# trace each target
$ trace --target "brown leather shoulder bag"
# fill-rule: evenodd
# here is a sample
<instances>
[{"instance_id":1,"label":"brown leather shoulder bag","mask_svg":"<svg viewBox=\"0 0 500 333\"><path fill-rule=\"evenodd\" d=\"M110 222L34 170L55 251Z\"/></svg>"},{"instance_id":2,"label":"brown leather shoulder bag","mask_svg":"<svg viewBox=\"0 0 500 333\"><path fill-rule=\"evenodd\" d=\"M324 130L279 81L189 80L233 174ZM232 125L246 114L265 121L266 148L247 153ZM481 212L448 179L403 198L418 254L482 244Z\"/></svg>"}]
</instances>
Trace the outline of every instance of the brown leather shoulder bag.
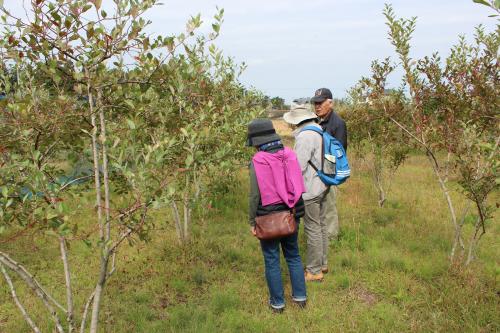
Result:
<instances>
[{"instance_id":1,"label":"brown leather shoulder bag","mask_svg":"<svg viewBox=\"0 0 500 333\"><path fill-rule=\"evenodd\" d=\"M291 235L297 232L297 224L295 220L295 208L291 211L287 210L256 217L256 234L257 238L263 240L267 240L279 238Z\"/></svg>"}]
</instances>

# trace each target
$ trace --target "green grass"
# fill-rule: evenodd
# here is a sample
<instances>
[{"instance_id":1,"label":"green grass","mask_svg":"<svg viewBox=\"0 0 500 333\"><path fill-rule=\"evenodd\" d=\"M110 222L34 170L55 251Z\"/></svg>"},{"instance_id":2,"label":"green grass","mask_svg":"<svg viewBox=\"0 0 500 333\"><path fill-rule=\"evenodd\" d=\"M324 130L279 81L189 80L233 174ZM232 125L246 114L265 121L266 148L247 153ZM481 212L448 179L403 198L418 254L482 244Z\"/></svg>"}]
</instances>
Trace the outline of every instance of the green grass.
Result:
<instances>
[{"instance_id":1,"label":"green grass","mask_svg":"<svg viewBox=\"0 0 500 333\"><path fill-rule=\"evenodd\" d=\"M273 315L267 307L267 288L264 278L263 262L258 241L250 235L246 222L247 200L247 178L243 171L240 184L213 204L213 209L196 218L190 243L184 246L177 245L173 221L163 212L155 213L156 229L152 231L150 242L124 246L118 256L118 269L106 287L101 313L101 332L422 332L495 332L500 330L498 285L500 248L498 243L499 225L492 224L481 242L478 260L466 270L450 267L447 256L450 250L453 233L444 199L423 157L412 156L398 172L384 208L377 207L377 196L367 171L353 160L353 177L339 189L338 205L342 231L338 241L332 242L330 256L331 268L323 283L307 285L309 302L305 311L291 305L288 275L284 268L285 290L288 305L283 315ZM54 287L47 288L60 300L64 300L63 276L56 242L48 237L22 237L15 243L0 244L1 248L30 268L41 282ZM95 282L91 275L99 268L92 249L77 241L70 250L75 290L79 290L75 305L80 309ZM5 283L0 278L0 332L29 332L8 293ZM39 303L24 287L18 279L14 279L21 299L32 311L43 332L53 332L53 327ZM459 193L452 193L460 211L465 204ZM305 254L305 240L301 226L300 235L301 252ZM81 221L92 221L90 216L75 216ZM466 232L470 234L472 226L468 225Z\"/></svg>"}]
</instances>

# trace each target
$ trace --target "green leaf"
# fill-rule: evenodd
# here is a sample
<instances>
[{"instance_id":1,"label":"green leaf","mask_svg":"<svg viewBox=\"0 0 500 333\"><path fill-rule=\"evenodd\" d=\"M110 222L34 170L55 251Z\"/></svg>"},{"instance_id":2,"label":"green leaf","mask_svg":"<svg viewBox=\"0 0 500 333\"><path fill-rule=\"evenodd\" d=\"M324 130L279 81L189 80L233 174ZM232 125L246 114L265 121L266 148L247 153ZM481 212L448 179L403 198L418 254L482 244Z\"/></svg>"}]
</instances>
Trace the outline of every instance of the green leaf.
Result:
<instances>
[{"instance_id":1,"label":"green leaf","mask_svg":"<svg viewBox=\"0 0 500 333\"><path fill-rule=\"evenodd\" d=\"M12 204L14 201L11 197L7 202L5 206L5 208L7 208L12 205Z\"/></svg>"},{"instance_id":2,"label":"green leaf","mask_svg":"<svg viewBox=\"0 0 500 333\"><path fill-rule=\"evenodd\" d=\"M55 232L54 230L48 230L44 232L46 233L45 234L49 236L58 236Z\"/></svg>"},{"instance_id":3,"label":"green leaf","mask_svg":"<svg viewBox=\"0 0 500 333\"><path fill-rule=\"evenodd\" d=\"M185 161L185 163L187 167L191 166L192 162L193 164L194 159L192 155L191 155L187 156L187 157Z\"/></svg>"},{"instance_id":4,"label":"green leaf","mask_svg":"<svg viewBox=\"0 0 500 333\"><path fill-rule=\"evenodd\" d=\"M94 0L92 1L97 9L101 9L100 8L102 4L102 0Z\"/></svg>"},{"instance_id":5,"label":"green leaf","mask_svg":"<svg viewBox=\"0 0 500 333\"><path fill-rule=\"evenodd\" d=\"M57 204L56 208L59 213L59 214L63 214L67 209L66 210L66 205L63 203L61 202Z\"/></svg>"},{"instance_id":6,"label":"green leaf","mask_svg":"<svg viewBox=\"0 0 500 333\"><path fill-rule=\"evenodd\" d=\"M47 211L46 219L49 220L53 219L59 216L58 215L58 214L54 212L49 211L48 213Z\"/></svg>"},{"instance_id":7,"label":"green leaf","mask_svg":"<svg viewBox=\"0 0 500 333\"><path fill-rule=\"evenodd\" d=\"M84 239L82 240L87 247L90 248L92 247L92 243L91 241L87 239Z\"/></svg>"},{"instance_id":8,"label":"green leaf","mask_svg":"<svg viewBox=\"0 0 500 333\"><path fill-rule=\"evenodd\" d=\"M82 8L82 13L83 13L89 10L92 6L93 5L88 4L86 5Z\"/></svg>"},{"instance_id":9,"label":"green leaf","mask_svg":"<svg viewBox=\"0 0 500 333\"><path fill-rule=\"evenodd\" d=\"M174 37L169 37L164 39L164 44L167 48L169 52L172 52L174 48L175 44L175 42Z\"/></svg>"},{"instance_id":10,"label":"green leaf","mask_svg":"<svg viewBox=\"0 0 500 333\"><path fill-rule=\"evenodd\" d=\"M152 204L152 208L155 209L159 209L160 207L160 202L156 200L154 200Z\"/></svg>"},{"instance_id":11,"label":"green leaf","mask_svg":"<svg viewBox=\"0 0 500 333\"><path fill-rule=\"evenodd\" d=\"M132 109L136 108L135 107L135 106L132 101L127 99L127 100L124 101L126 105Z\"/></svg>"},{"instance_id":12,"label":"green leaf","mask_svg":"<svg viewBox=\"0 0 500 333\"><path fill-rule=\"evenodd\" d=\"M169 187L168 185L167 196L169 196L170 197L174 195L176 191L175 187L174 187L170 185Z\"/></svg>"},{"instance_id":13,"label":"green leaf","mask_svg":"<svg viewBox=\"0 0 500 333\"><path fill-rule=\"evenodd\" d=\"M475 3L481 4L486 6L491 7L491 4L484 0L473 0L474 4Z\"/></svg>"},{"instance_id":14,"label":"green leaf","mask_svg":"<svg viewBox=\"0 0 500 333\"><path fill-rule=\"evenodd\" d=\"M135 123L131 120L129 119L127 119L127 122L130 129L134 130L136 127Z\"/></svg>"},{"instance_id":15,"label":"green leaf","mask_svg":"<svg viewBox=\"0 0 500 333\"><path fill-rule=\"evenodd\" d=\"M8 189L7 187L3 187L2 190L2 196L5 198L9 197L8 196Z\"/></svg>"},{"instance_id":16,"label":"green leaf","mask_svg":"<svg viewBox=\"0 0 500 333\"><path fill-rule=\"evenodd\" d=\"M213 30L217 33L219 33L220 29L220 25L218 24L212 24L212 26Z\"/></svg>"},{"instance_id":17,"label":"green leaf","mask_svg":"<svg viewBox=\"0 0 500 333\"><path fill-rule=\"evenodd\" d=\"M60 22L61 20L61 19L60 15L56 12L51 12L51 16L57 21Z\"/></svg>"},{"instance_id":18,"label":"green leaf","mask_svg":"<svg viewBox=\"0 0 500 333\"><path fill-rule=\"evenodd\" d=\"M89 39L94 36L94 29L92 25L89 25L89 29L88 27L86 34L87 35L87 39Z\"/></svg>"},{"instance_id":19,"label":"green leaf","mask_svg":"<svg viewBox=\"0 0 500 333\"><path fill-rule=\"evenodd\" d=\"M91 136L91 132L90 134L87 130L84 129L81 129L81 131L85 133L90 136Z\"/></svg>"},{"instance_id":20,"label":"green leaf","mask_svg":"<svg viewBox=\"0 0 500 333\"><path fill-rule=\"evenodd\" d=\"M39 160L41 156L41 152L37 150L37 151L34 152L33 155L34 160L37 161Z\"/></svg>"},{"instance_id":21,"label":"green leaf","mask_svg":"<svg viewBox=\"0 0 500 333\"><path fill-rule=\"evenodd\" d=\"M120 138L116 138L112 146L112 148L116 148L118 145L120 141Z\"/></svg>"},{"instance_id":22,"label":"green leaf","mask_svg":"<svg viewBox=\"0 0 500 333\"><path fill-rule=\"evenodd\" d=\"M4 1L5 0L0 0L0 7L3 7Z\"/></svg>"},{"instance_id":23,"label":"green leaf","mask_svg":"<svg viewBox=\"0 0 500 333\"><path fill-rule=\"evenodd\" d=\"M137 6L135 6L130 9L129 13L134 19L138 16L139 12L139 10Z\"/></svg>"}]
</instances>

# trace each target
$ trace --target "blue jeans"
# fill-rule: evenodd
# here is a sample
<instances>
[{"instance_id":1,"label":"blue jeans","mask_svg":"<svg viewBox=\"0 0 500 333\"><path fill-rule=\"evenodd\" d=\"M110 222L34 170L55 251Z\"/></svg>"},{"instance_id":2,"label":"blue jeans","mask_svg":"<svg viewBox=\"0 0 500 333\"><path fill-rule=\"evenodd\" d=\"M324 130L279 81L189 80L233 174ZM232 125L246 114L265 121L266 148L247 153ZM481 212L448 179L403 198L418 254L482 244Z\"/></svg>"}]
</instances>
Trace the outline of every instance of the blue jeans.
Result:
<instances>
[{"instance_id":1,"label":"blue jeans","mask_svg":"<svg viewBox=\"0 0 500 333\"><path fill-rule=\"evenodd\" d=\"M306 289L303 268L298 245L298 233L282 238L270 240L261 240L261 246L264 258L265 268L265 274L270 295L269 303L274 308L278 309L285 307L285 301L280 266L280 258L279 247L280 243L286 261L288 266L292 289L292 297L294 301L302 301L306 300Z\"/></svg>"}]
</instances>

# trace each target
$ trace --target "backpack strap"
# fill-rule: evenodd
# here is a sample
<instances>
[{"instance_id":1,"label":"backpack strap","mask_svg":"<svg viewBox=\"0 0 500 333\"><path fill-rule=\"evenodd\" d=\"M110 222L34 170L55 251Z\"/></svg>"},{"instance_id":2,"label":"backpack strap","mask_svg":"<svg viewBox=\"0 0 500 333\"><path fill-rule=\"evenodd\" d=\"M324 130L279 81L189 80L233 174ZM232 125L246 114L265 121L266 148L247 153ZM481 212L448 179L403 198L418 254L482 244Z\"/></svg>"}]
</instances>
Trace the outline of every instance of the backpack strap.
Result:
<instances>
[{"instance_id":1,"label":"backpack strap","mask_svg":"<svg viewBox=\"0 0 500 333\"><path fill-rule=\"evenodd\" d=\"M309 159L308 164L311 165L312 168L317 172L318 172L318 169Z\"/></svg>"},{"instance_id":2,"label":"backpack strap","mask_svg":"<svg viewBox=\"0 0 500 333\"><path fill-rule=\"evenodd\" d=\"M312 126L310 125L303 128L302 128L300 132L307 131L307 130L316 132L317 133L322 136L321 155L321 170L323 170L323 166L324 160L323 162L324 151L323 134L323 130L315 126ZM318 169L309 159L308 163L317 173L318 171Z\"/></svg>"},{"instance_id":3,"label":"backpack strap","mask_svg":"<svg viewBox=\"0 0 500 333\"><path fill-rule=\"evenodd\" d=\"M305 130L310 130L315 132L321 135L323 134L323 130L315 126L314 126L308 125L310 126L304 126L306 127L302 128L300 132L307 131Z\"/></svg>"}]
</instances>

